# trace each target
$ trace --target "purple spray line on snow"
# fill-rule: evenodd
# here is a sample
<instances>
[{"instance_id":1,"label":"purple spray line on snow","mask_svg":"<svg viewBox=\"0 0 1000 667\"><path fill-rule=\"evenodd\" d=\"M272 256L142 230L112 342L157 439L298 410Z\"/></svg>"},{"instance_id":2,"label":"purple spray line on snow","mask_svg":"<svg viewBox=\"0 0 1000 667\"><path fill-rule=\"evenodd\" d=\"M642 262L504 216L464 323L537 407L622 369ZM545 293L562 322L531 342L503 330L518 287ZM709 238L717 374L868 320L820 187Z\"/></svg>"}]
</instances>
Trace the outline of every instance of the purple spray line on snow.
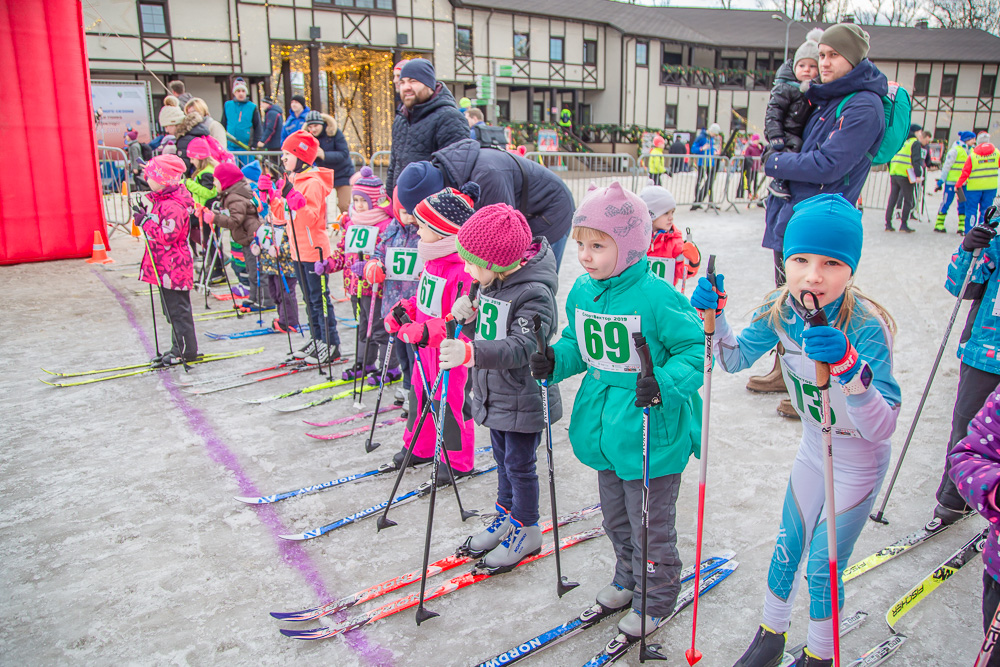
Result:
<instances>
[{"instance_id":1,"label":"purple spray line on snow","mask_svg":"<svg viewBox=\"0 0 1000 667\"><path fill-rule=\"evenodd\" d=\"M190 403L168 374L161 373L160 377L174 404L186 417L191 429L202 438L211 459L234 474L242 495L255 497L262 495L240 464L237 457L222 440L202 412ZM270 530L274 541L284 563L298 570L323 603L333 600L326 587L319 572L301 544L280 539L278 535L290 533L289 528L283 524L272 506L255 504L254 508L263 522ZM369 642L361 631L351 631L343 635L347 645L373 665L391 666L391 652L383 647ZM114 295L148 355L154 355L154 349L145 330L139 322L131 305L122 293L107 280L100 270L91 270ZM346 612L340 612L338 620L346 618Z\"/></svg>"}]
</instances>

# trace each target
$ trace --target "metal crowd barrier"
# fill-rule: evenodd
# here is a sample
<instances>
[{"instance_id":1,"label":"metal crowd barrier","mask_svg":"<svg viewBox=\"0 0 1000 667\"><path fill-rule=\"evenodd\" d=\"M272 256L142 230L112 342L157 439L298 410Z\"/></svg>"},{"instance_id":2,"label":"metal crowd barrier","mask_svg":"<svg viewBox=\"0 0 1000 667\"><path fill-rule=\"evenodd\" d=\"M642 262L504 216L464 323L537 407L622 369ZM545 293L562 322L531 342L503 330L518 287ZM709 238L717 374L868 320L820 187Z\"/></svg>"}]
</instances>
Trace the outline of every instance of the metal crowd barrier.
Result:
<instances>
[{"instance_id":1,"label":"metal crowd barrier","mask_svg":"<svg viewBox=\"0 0 1000 667\"><path fill-rule=\"evenodd\" d=\"M664 154L668 171L660 176L660 184L669 190L674 196L678 205L703 206L717 210L727 199L727 190L730 177L730 160L722 156L700 156L696 155L686 156ZM648 155L642 155L639 160L638 168L644 185L648 177ZM670 166L688 166L688 170L672 171ZM683 157L690 157L689 163L684 165Z\"/></svg>"},{"instance_id":2,"label":"metal crowd barrier","mask_svg":"<svg viewBox=\"0 0 1000 667\"><path fill-rule=\"evenodd\" d=\"M635 158L631 155L620 153L613 154L561 152L527 152L524 157L529 160L535 161L557 174L569 188L573 196L575 205L579 205L592 183L604 188L614 181L618 181L628 190L638 193L646 185L646 173L637 166Z\"/></svg>"},{"instance_id":3,"label":"metal crowd barrier","mask_svg":"<svg viewBox=\"0 0 1000 667\"><path fill-rule=\"evenodd\" d=\"M99 145L97 149L97 156L101 183L102 203L103 214L109 237L121 226L127 225L131 218L131 209L128 202L128 193L133 188L134 180L130 171L131 165L127 154L124 150L119 148Z\"/></svg>"},{"instance_id":4,"label":"metal crowd barrier","mask_svg":"<svg viewBox=\"0 0 1000 667\"><path fill-rule=\"evenodd\" d=\"M391 151L377 151L373 153L368 161L368 166L373 170L374 174L384 182L386 180L388 169L390 163Z\"/></svg>"},{"instance_id":5,"label":"metal crowd barrier","mask_svg":"<svg viewBox=\"0 0 1000 667\"><path fill-rule=\"evenodd\" d=\"M755 203L761 207L768 194L767 185L769 179L764 174L760 156L748 158L741 156L735 156L729 160L725 190L726 200L729 204L727 210L731 209L739 212L738 204L746 204L748 208Z\"/></svg>"}]
</instances>

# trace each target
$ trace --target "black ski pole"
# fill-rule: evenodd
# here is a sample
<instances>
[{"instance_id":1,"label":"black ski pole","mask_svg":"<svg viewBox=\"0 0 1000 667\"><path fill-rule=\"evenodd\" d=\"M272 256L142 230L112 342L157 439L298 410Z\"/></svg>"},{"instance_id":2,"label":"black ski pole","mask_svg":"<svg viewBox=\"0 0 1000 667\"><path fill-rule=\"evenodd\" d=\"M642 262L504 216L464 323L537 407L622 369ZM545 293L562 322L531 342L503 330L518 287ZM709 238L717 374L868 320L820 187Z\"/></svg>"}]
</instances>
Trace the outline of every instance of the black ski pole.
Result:
<instances>
[{"instance_id":1,"label":"black ski pole","mask_svg":"<svg viewBox=\"0 0 1000 667\"><path fill-rule=\"evenodd\" d=\"M275 250L275 257L278 274L281 279L286 297L291 295L292 299L292 307L297 310L298 306L297 300L289 289L287 281L285 277L280 258L281 252L280 244L277 238L277 232L272 224L271 230L272 246ZM289 347L289 356L293 359L294 352L291 340L289 326L286 324L285 328L287 340ZM278 305L276 302L276 313L278 309ZM280 321L280 313L278 318Z\"/></svg>"},{"instance_id":2,"label":"black ski pole","mask_svg":"<svg viewBox=\"0 0 1000 667\"><path fill-rule=\"evenodd\" d=\"M159 359L161 355L159 346L155 312L155 303L153 295L153 285L149 285L149 290L155 350L155 358ZM144 230L140 227L146 251L149 255L150 259L150 263L154 273L154 279L158 282L157 287L159 287L159 279L149 242ZM131 203L133 211L143 216L143 223L147 219L148 213L135 203ZM131 193L129 198L131 200Z\"/></svg>"},{"instance_id":3,"label":"black ski pole","mask_svg":"<svg viewBox=\"0 0 1000 667\"><path fill-rule=\"evenodd\" d=\"M355 399L354 408L360 410L364 409L363 400L364 379L366 379L367 360L371 344L374 314L377 301L376 297L377 289L377 285L370 284L371 293L366 326L366 339L364 349L363 358L361 362L362 369L360 373L363 379L361 389L358 393ZM361 297L360 293L363 289L359 291L358 313L361 313ZM359 286L363 286L364 282L363 277L359 277ZM360 335L360 320L358 330Z\"/></svg>"},{"instance_id":4,"label":"black ski pole","mask_svg":"<svg viewBox=\"0 0 1000 667\"><path fill-rule=\"evenodd\" d=\"M326 270L326 264L324 260L323 251L319 245L313 248L318 251L320 259L320 263L323 267L323 273L320 274L323 324L326 348L329 352L330 344L329 315L329 309L331 305L328 298L328 284ZM333 360L328 354L327 359L328 364L327 369L331 380L333 376L332 367ZM317 361L320 369L319 372L323 374L322 368L323 362L322 357L319 356L317 348Z\"/></svg>"},{"instance_id":5,"label":"black ski pole","mask_svg":"<svg viewBox=\"0 0 1000 667\"><path fill-rule=\"evenodd\" d=\"M383 394L389 363L389 358L392 353L395 339L395 335L390 335L386 348L385 356L379 376L379 387L376 399L370 433L365 442L365 449L366 453L370 453L379 447L381 443L373 442L380 405Z\"/></svg>"},{"instance_id":6,"label":"black ski pole","mask_svg":"<svg viewBox=\"0 0 1000 667\"><path fill-rule=\"evenodd\" d=\"M423 556L423 563L417 609L415 615L416 622L418 626L423 622L439 615L438 613L429 610L424 607L424 601L433 521L436 498L437 481L442 451L444 447L445 412L447 408L447 397L449 389L449 371L443 371L443 380L441 394L441 414L438 420L433 466L432 470L430 495ZM447 338L455 338L457 334L458 322L452 319L446 323Z\"/></svg>"},{"instance_id":7,"label":"black ski pole","mask_svg":"<svg viewBox=\"0 0 1000 667\"><path fill-rule=\"evenodd\" d=\"M549 404L548 379L540 380L546 435L546 447L551 513L554 518L558 516L554 475L554 466ZM579 586L578 582L570 581L561 573L560 544L558 532L558 522L554 519L552 524L555 549L555 559L557 578L557 594L560 598L567 592ZM533 329L539 353L544 355L547 343L541 327L541 315L535 314L533 318Z\"/></svg>"},{"instance_id":8,"label":"black ski pole","mask_svg":"<svg viewBox=\"0 0 1000 667\"><path fill-rule=\"evenodd\" d=\"M978 248L973 251L971 260L960 289L942 340L924 389L912 420L905 440L879 510L868 517L873 521L885 525L889 523L884 517L884 513L903 461L906 454L937 370L944 353L953 327L972 276L976 262L982 252L982 248ZM984 224L996 228L992 221L997 211L996 207L992 206L986 211L984 218Z\"/></svg>"},{"instance_id":9,"label":"black ski pole","mask_svg":"<svg viewBox=\"0 0 1000 667\"><path fill-rule=\"evenodd\" d=\"M643 481L641 523L641 563L643 564L641 578L640 629L640 663L650 660L667 660L666 656L660 652L659 645L647 645L646 640L647 577L648 550L649 488L650 469L649 454L650 434L649 427L650 407L643 407ZM633 336L635 347L640 359L640 377L650 377L653 373L653 365L647 342L640 332L635 332Z\"/></svg>"},{"instance_id":10,"label":"black ski pole","mask_svg":"<svg viewBox=\"0 0 1000 667\"><path fill-rule=\"evenodd\" d=\"M209 225L212 242L215 247L215 255L218 259L229 294L231 298L234 310L238 319L242 318L243 314L240 310L239 304L236 303L236 299L232 289L224 259L221 244L221 238L216 235L214 225ZM213 269L214 267L214 259L213 261Z\"/></svg>"}]
</instances>

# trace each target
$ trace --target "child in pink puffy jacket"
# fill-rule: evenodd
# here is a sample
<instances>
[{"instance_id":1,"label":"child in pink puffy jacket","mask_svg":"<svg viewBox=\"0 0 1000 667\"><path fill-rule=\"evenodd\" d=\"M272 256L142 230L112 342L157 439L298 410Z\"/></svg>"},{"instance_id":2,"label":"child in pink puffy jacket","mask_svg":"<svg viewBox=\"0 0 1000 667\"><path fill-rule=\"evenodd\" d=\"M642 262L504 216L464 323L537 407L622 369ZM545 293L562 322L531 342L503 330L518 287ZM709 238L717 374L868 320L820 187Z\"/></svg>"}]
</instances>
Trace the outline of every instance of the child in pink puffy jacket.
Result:
<instances>
[{"instance_id":1,"label":"child in pink puffy jacket","mask_svg":"<svg viewBox=\"0 0 1000 667\"><path fill-rule=\"evenodd\" d=\"M172 346L168 352L153 359L154 365L171 366L194 360L198 357L196 336L189 293L194 284L193 261L188 243L189 219L195 203L182 183L187 165L176 155L163 155L152 158L145 168L144 175L152 190L146 196L153 206L147 214L137 212L134 220L143 230L147 238L147 250L142 259L140 277L142 281L159 287L162 305L172 333Z\"/></svg>"},{"instance_id":2,"label":"child in pink puffy jacket","mask_svg":"<svg viewBox=\"0 0 1000 667\"><path fill-rule=\"evenodd\" d=\"M429 386L433 386L439 370L439 343L446 335L445 316L449 314L456 298L470 289L474 279L465 271L465 261L457 254L456 235L460 227L472 216L474 204L479 195L479 186L469 182L459 191L448 188L421 201L414 209L419 228L418 254L425 264L416 297L399 302L411 322L403 324L390 312L385 319L386 330L397 335L401 343L417 345L419 358ZM463 366L449 370L449 390L444 418L444 443L455 477L470 474L474 463L474 428L470 407L465 402L465 388L469 369ZM409 401L411 408L404 436L405 447L394 456L393 464L401 468L407 447L413 447L410 465L432 462L437 434L430 417L426 418L419 433L414 433L416 420L426 398L417 367L413 371ZM433 397L433 406L441 420L440 387ZM447 470L441 476L448 480ZM470 334L475 324L468 327Z\"/></svg>"}]
</instances>

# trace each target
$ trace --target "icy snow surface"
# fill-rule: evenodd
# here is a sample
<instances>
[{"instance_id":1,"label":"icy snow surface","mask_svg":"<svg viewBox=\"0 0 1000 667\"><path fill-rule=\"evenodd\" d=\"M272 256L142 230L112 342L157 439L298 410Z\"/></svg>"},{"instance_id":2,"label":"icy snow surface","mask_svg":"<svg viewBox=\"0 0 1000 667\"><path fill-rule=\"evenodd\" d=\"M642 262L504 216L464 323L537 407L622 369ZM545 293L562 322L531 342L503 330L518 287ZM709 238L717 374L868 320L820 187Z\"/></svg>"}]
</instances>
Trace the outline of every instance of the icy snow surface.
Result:
<instances>
[{"instance_id":1,"label":"icy snow surface","mask_svg":"<svg viewBox=\"0 0 1000 667\"><path fill-rule=\"evenodd\" d=\"M391 512L399 526L376 534L374 518L295 546L274 537L315 527L385 499L393 480L382 478L289 500L265 510L241 505L232 496L280 492L376 467L400 447L401 425L379 431L382 448L366 456L361 435L328 443L307 438L302 420L325 421L353 413L350 399L297 413L279 414L270 406L302 402L302 396L267 405L248 405L237 399L267 396L318 381L312 372L206 396L191 396L171 387L173 379L206 377L272 365L288 352L284 335L218 342L199 336L202 352L266 346L264 354L213 364L62 390L39 384L40 369L77 370L145 361L143 344L104 278L134 311L142 330L152 341L149 302L126 263L138 261L142 247L119 234L113 241L111 271L75 260L0 268L0 385L4 399L0 453L1 654L5 664L330 664L464 665L483 660L577 614L611 578L613 551L604 537L564 552L563 571L582 586L558 600L551 557L427 604L442 616L416 627L411 609L344 638L308 643L285 638L268 612L301 609L420 567L427 503L420 500ZM765 578L800 427L775 415L778 398L745 391L747 377L770 370L770 356L737 376L715 373L705 554L733 548L742 566L703 601L698 638L704 665L731 665L751 639L760 618ZM942 287L947 262L960 237L934 234L926 223L913 235L882 232L882 211L865 211L866 239L857 284L889 308L899 324L894 363L904 402L894 441L894 465L954 302ZM888 509L889 526L866 525L851 562L919 528L932 514L958 377L954 351L966 312L962 310ZM895 665L972 664L980 641L981 565L977 560L932 594L897 625L910 639L892 660ZM693 214L683 208L676 223L691 230L704 255L715 253L729 292L729 319L738 331L772 283L771 252L760 248L764 211ZM846 615L863 608L872 616L843 642L845 663L888 635L882 617L890 604L974 534L983 521L977 518L846 586ZM567 443L567 418L554 427L559 507L564 513L597 501L595 473L576 462ZM477 518L461 524L451 490L439 494L431 558L445 556L481 525ZM572 665L584 662L614 634L608 623L542 654L533 664ZM678 510L679 546L685 565L693 561L698 465L693 458L684 479ZM656 635L674 664L683 664L692 620L689 610ZM495 474L459 486L466 507L489 509L494 501ZM250 317L197 323L198 331L227 332L257 326ZM788 641L803 641L807 625L807 596L802 588ZM570 246L561 273L561 302L581 270ZM539 449L542 515L549 514L543 448ZM406 475L403 491L427 477L423 471ZM354 347L354 330L341 329L347 353ZM563 536L598 524L593 520L564 528ZM170 331L157 311L161 348ZM569 404L579 381L563 386ZM477 429L477 444L488 443L488 431ZM203 310L203 297L192 293L196 313ZM338 303L337 314L348 317L349 304ZM417 590L414 585L382 600Z\"/></svg>"}]
</instances>

